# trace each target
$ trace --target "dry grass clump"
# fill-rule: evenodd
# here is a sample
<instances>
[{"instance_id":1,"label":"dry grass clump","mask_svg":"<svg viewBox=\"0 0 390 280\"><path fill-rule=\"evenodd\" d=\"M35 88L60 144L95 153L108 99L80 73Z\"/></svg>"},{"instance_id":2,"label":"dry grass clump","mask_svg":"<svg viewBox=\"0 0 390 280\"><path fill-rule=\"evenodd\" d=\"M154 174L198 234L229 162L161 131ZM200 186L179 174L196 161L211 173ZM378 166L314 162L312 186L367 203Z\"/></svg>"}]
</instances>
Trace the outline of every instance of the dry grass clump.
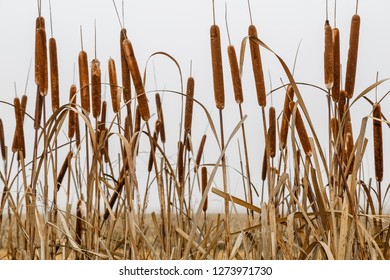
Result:
<instances>
[{"instance_id":1,"label":"dry grass clump","mask_svg":"<svg viewBox=\"0 0 390 280\"><path fill-rule=\"evenodd\" d=\"M79 90L74 83L70 86L66 104L60 105L61 80L58 71L61 62L55 39L49 38L50 76L49 90L45 22L41 14L35 21L35 74L36 90L34 116L30 116L27 107L27 95L15 98L12 105L15 119L14 139L5 134L5 125L0 117L0 148L3 161L0 170L0 259L89 259L186 259L202 260L215 259L390 259L390 218L385 207L389 190L383 131L389 128L383 100L370 101L368 93L384 81L377 82L357 95L355 91L359 38L360 18L357 14L352 17L350 40L344 89L342 83L340 30L325 23L324 64L319 70L324 72L324 87L296 82L286 63L263 42L252 22L243 38L238 56L230 39L226 50L231 73L232 95L225 95L221 31L214 21L210 30L211 66L215 104L219 115L217 121L209 112L212 106L200 103L192 74L188 79L185 90L175 91L171 89L146 91L146 70L142 76L134 50L124 27L120 29L118 51L121 60L117 69L113 57L104 65L95 57L89 65L87 54L82 48L78 56ZM263 123L249 129L262 138L257 142L263 154L257 154L247 144L246 119L260 112L245 112L243 74L245 52L249 51L257 99ZM288 82L279 88L266 92L260 49L273 53L281 64ZM313 124L306 99L300 91L306 85L323 93L318 102L328 103L328 117L318 128ZM224 127L223 111L226 99L235 98L240 116L228 116L233 128L229 133ZM356 131L357 118L352 118L356 102L369 101L372 111L363 112L360 126ZM234 194L229 176L233 173L240 175L243 194ZM178 123L164 121L164 114L174 114L182 111ZM375 166L372 173L365 163L365 156L372 152ZM31 146L25 131L26 125L33 125L35 134ZM282 108L266 98L278 98L278 91L285 97ZM110 88L111 107L102 95L102 86ZM51 91L51 115L45 107L45 95ZM178 67L182 81L180 65L171 55L160 52L154 55L169 57ZM372 140L367 136L368 118L372 118ZM328 139L319 139L319 130L329 130ZM239 155L238 162L227 162L227 155ZM208 126L207 132L200 135L195 127ZM101 82L106 66L110 82ZM217 203L221 205L222 213L212 213ZM149 102L151 94L155 94L155 106ZM156 203L157 211L150 211L151 202ZM178 136L170 132L177 127L180 132ZM218 157L212 158L211 148L216 151ZM179 109L174 97L182 101ZM64 204L59 201L60 195L64 197ZM132 98L132 88L137 96Z\"/></svg>"}]
</instances>

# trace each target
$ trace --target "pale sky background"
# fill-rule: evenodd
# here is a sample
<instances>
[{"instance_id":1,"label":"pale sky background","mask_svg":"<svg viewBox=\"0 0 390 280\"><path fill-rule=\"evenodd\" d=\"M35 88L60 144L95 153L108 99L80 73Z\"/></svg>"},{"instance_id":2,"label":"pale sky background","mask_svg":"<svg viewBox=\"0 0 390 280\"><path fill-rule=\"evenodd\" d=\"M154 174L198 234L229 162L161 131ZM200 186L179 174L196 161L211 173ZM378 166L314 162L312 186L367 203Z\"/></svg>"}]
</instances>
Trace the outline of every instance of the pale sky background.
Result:
<instances>
[{"instance_id":1,"label":"pale sky background","mask_svg":"<svg viewBox=\"0 0 390 280\"><path fill-rule=\"evenodd\" d=\"M209 31L212 20L212 0L145 0L141 1L125 0L124 9L125 18L124 25L132 42L141 71L145 69L146 59L155 52L162 51L171 54L179 63L183 72L184 87L190 72L190 61L192 61L192 72L195 79L195 97L207 107L217 124L218 116L214 103L211 66ZM251 0L253 21L257 27L260 39L280 55L292 70L297 45L302 40L295 72L296 81L310 83L323 87L323 29L326 12L324 0ZM60 79L61 104L67 103L70 86L73 82L73 67L76 62L76 85L78 85L77 58L80 48L79 27L83 27L84 48L92 60L94 53L94 19L97 23L97 56L102 64L102 74L106 72L109 57L115 58L118 72L120 63L119 40L120 25L111 0L52 0L53 34L57 41ZM13 102L15 81L19 97L23 94L29 65L34 53L34 27L37 14L37 3L33 0L0 0L0 100ZM380 78L390 78L390 18L388 14L390 2L383 0L368 0L359 2L359 13L361 20L359 55L355 96L375 81L377 70ZM225 133L229 134L238 121L238 108L234 100L226 50L228 43L225 22L225 2L228 8L228 18L231 40L239 54L241 40L246 36L249 23L247 0L216 0L216 22L221 29L225 85ZM257 188L261 187L260 173L264 147L261 116L254 89L253 75L247 54L243 74L244 103L243 108L248 117L246 123L251 161L252 180ZM173 63L163 56L151 59L148 67L146 89L151 90L159 89L180 90L179 74ZM323 145L327 148L327 108L325 96L314 88L301 87L301 91ZM344 65L347 57L350 20L355 11L355 0L338 0L337 5L337 25L341 34L341 60ZM172 147L167 147L167 153L173 157L178 134L180 98L175 95L164 93L165 120L172 123L167 138L173 138ZM287 79L275 56L262 48L263 64L267 89L279 87ZM232 168L239 168L236 139L228 152L230 190L232 194L242 197L242 180ZM195 106L193 129L194 145L197 150L200 138L208 127L200 106ZM13 108L1 104L0 116L7 127L6 136L8 144L12 141L14 122ZM361 118L371 113L370 105L362 99L352 111L355 126L354 135L358 135ZM389 183L389 164L390 150L387 145L389 138L389 128L384 126L385 171L384 187ZM209 130L206 162L212 163L217 158L215 142ZM32 70L27 90L29 99L27 112L33 113L35 87ZM51 37L49 7L48 1L43 0L42 14L46 20L47 37ZM373 176L372 147L370 142L364 161L366 171ZM273 96L273 104L280 114L285 90L278 90ZM378 88L378 96L382 97L390 88L390 82L386 82ZM213 207L218 211L223 207L222 199L211 198ZM334 28L334 1L329 2L329 18ZM387 97L382 104L382 110L388 118L390 102ZM370 121L366 135L370 140L372 135ZM151 108L154 108L154 92L149 97ZM151 197L150 210L155 209L155 198ZM117 0L118 11L122 14L122 2ZM32 133L27 138L27 144L32 146ZM30 120L26 119L25 127L33 126ZM374 91L367 96L373 100ZM107 87L107 101L111 97ZM271 105L271 98L266 101Z\"/></svg>"}]
</instances>

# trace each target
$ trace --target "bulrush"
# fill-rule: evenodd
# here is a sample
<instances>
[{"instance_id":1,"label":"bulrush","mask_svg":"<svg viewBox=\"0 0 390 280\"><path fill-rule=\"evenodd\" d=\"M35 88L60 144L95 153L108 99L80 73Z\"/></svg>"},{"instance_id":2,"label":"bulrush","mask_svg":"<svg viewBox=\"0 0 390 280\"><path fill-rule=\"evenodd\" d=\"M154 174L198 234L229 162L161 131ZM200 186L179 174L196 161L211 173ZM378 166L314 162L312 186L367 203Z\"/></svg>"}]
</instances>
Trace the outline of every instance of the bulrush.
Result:
<instances>
[{"instance_id":1,"label":"bulrush","mask_svg":"<svg viewBox=\"0 0 390 280\"><path fill-rule=\"evenodd\" d=\"M360 15L354 14L351 21L350 36L348 55L346 74L345 83L345 90L349 99L353 98L355 83L356 73L358 53L359 38L360 24Z\"/></svg>"},{"instance_id":2,"label":"bulrush","mask_svg":"<svg viewBox=\"0 0 390 280\"><path fill-rule=\"evenodd\" d=\"M266 105L266 94L264 78L263 70L262 66L262 62L259 45L255 42L251 40L250 41L250 47L252 66L254 75L258 104L263 107L267 106ZM248 34L249 36L254 38L258 38L258 35L256 27L252 24L251 24L248 29Z\"/></svg>"},{"instance_id":3,"label":"bulrush","mask_svg":"<svg viewBox=\"0 0 390 280\"><path fill-rule=\"evenodd\" d=\"M100 61L96 58L92 60L91 67L91 72L92 86L91 84L92 92L92 109L93 117L97 119L100 115L101 111L101 76Z\"/></svg>"},{"instance_id":4,"label":"bulrush","mask_svg":"<svg viewBox=\"0 0 390 280\"><path fill-rule=\"evenodd\" d=\"M141 116L146 123L150 118L150 114L147 97L146 96L144 86L141 77L138 65L133 49L131 42L126 38L123 42L123 48L126 59L133 81L137 95L137 99Z\"/></svg>"}]
</instances>

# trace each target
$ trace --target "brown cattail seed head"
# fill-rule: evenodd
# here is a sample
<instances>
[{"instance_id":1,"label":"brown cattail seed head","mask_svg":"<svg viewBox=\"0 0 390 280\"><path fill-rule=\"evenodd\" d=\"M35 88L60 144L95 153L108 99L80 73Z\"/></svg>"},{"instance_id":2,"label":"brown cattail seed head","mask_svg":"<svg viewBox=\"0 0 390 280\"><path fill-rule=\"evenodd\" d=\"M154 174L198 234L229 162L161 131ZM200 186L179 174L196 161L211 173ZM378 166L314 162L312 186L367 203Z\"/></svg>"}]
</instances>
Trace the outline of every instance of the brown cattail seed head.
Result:
<instances>
[{"instance_id":1,"label":"brown cattail seed head","mask_svg":"<svg viewBox=\"0 0 390 280\"><path fill-rule=\"evenodd\" d=\"M39 85L40 77L40 72L39 57L38 52L39 54L39 44L40 38L37 38L41 35L38 35L38 29L41 28L45 29L45 21L43 17L40 16L36 18L35 33L36 38L35 39L35 82L38 86Z\"/></svg>"},{"instance_id":2,"label":"brown cattail seed head","mask_svg":"<svg viewBox=\"0 0 390 280\"><path fill-rule=\"evenodd\" d=\"M375 171L376 179L378 182L382 182L383 178L383 153L382 122L380 121L382 118L381 111L381 107L379 103L375 103L373 106L373 117L375 118L373 121L373 129L374 149Z\"/></svg>"},{"instance_id":3,"label":"brown cattail seed head","mask_svg":"<svg viewBox=\"0 0 390 280\"><path fill-rule=\"evenodd\" d=\"M73 138L75 133L76 127L76 114L78 114L74 111L76 108L76 95L77 89L75 85L71 85L70 90L69 99L69 103L71 107L70 111L69 109L69 115L68 132L68 136L71 140Z\"/></svg>"},{"instance_id":4,"label":"brown cattail seed head","mask_svg":"<svg viewBox=\"0 0 390 280\"><path fill-rule=\"evenodd\" d=\"M42 107L43 102L43 98L44 98L40 93L38 89L37 89L35 106L34 123L34 129L37 130L40 128L41 119L43 106Z\"/></svg>"},{"instance_id":5,"label":"brown cattail seed head","mask_svg":"<svg viewBox=\"0 0 390 280\"><path fill-rule=\"evenodd\" d=\"M86 52L82 50L79 54L78 60L79 70L80 91L81 93L81 105L83 110L85 114L89 114L90 112L90 100L89 83L88 62L87 54Z\"/></svg>"},{"instance_id":6,"label":"brown cattail seed head","mask_svg":"<svg viewBox=\"0 0 390 280\"><path fill-rule=\"evenodd\" d=\"M93 117L97 119L100 115L101 111L101 76L100 61L97 59L93 59L91 65L91 69L92 89L92 107Z\"/></svg>"},{"instance_id":7,"label":"brown cattail seed head","mask_svg":"<svg viewBox=\"0 0 390 280\"><path fill-rule=\"evenodd\" d=\"M328 19L325 24L324 30L325 32L325 38L324 59L324 79L326 88L329 90L333 87L334 81L334 63L333 42L333 38L332 29L330 25Z\"/></svg>"},{"instance_id":8,"label":"brown cattail seed head","mask_svg":"<svg viewBox=\"0 0 390 280\"><path fill-rule=\"evenodd\" d=\"M38 64L35 69L39 72L35 74L37 78L38 76L38 82L37 84L39 85L40 93L43 97L47 95L48 87L48 69L47 52L47 48L46 33L44 28L38 28L36 33L37 37L36 36L37 44L37 50L36 54L37 56L35 59L35 63Z\"/></svg>"},{"instance_id":9,"label":"brown cattail seed head","mask_svg":"<svg viewBox=\"0 0 390 280\"><path fill-rule=\"evenodd\" d=\"M192 121L193 111L194 88L194 79L193 77L189 77L187 81L186 103L185 110L185 117L184 126L186 134L191 132Z\"/></svg>"},{"instance_id":10,"label":"brown cattail seed head","mask_svg":"<svg viewBox=\"0 0 390 280\"><path fill-rule=\"evenodd\" d=\"M252 65L254 76L257 95L258 103L260 106L265 107L266 105L266 94L264 78L260 50L259 45L255 42L251 40L250 41L250 49L251 53ZM258 36L256 27L254 25L250 25L248 29L248 34L249 36L257 38Z\"/></svg>"},{"instance_id":11,"label":"brown cattail seed head","mask_svg":"<svg viewBox=\"0 0 390 280\"><path fill-rule=\"evenodd\" d=\"M205 193L208 181L207 167L202 167L201 171L202 179L202 196ZM208 207L208 197L206 194L206 198L202 208L204 212L207 211Z\"/></svg>"},{"instance_id":12,"label":"brown cattail seed head","mask_svg":"<svg viewBox=\"0 0 390 280\"><path fill-rule=\"evenodd\" d=\"M111 57L108 62L109 74L109 78L111 94L112 106L114 113L118 113L120 109L120 97L118 94L118 87L116 69L115 62Z\"/></svg>"},{"instance_id":13,"label":"brown cattail seed head","mask_svg":"<svg viewBox=\"0 0 390 280\"><path fill-rule=\"evenodd\" d=\"M206 134L204 134L201 140L201 141L198 151L196 158L196 161L195 161L197 168L199 165L201 160L201 156L202 157L205 144L207 138Z\"/></svg>"},{"instance_id":14,"label":"brown cattail seed head","mask_svg":"<svg viewBox=\"0 0 390 280\"><path fill-rule=\"evenodd\" d=\"M130 70L126 61L126 59L123 47L123 42L127 37L127 32L125 28L122 28L120 32L120 39L121 59L121 67L122 77L123 95L125 103L128 103L131 99L131 87Z\"/></svg>"},{"instance_id":15,"label":"brown cattail seed head","mask_svg":"<svg viewBox=\"0 0 390 280\"><path fill-rule=\"evenodd\" d=\"M139 70L138 64L135 56L131 42L126 38L123 42L123 46L125 55L131 74L136 91L137 95L137 99L142 119L147 122L150 117L150 113L148 105L148 101L145 92L144 87Z\"/></svg>"},{"instance_id":16,"label":"brown cattail seed head","mask_svg":"<svg viewBox=\"0 0 390 280\"><path fill-rule=\"evenodd\" d=\"M210 29L211 52L212 64L213 77L214 89L214 95L216 106L219 110L223 110L225 105L224 90L223 70L222 63L221 43L220 36L220 28L216 25L212 25Z\"/></svg>"},{"instance_id":17,"label":"brown cattail seed head","mask_svg":"<svg viewBox=\"0 0 390 280\"><path fill-rule=\"evenodd\" d=\"M0 119L0 146L2 158L4 160L6 160L6 149L5 142L4 129L2 119Z\"/></svg>"},{"instance_id":18,"label":"brown cattail seed head","mask_svg":"<svg viewBox=\"0 0 390 280\"><path fill-rule=\"evenodd\" d=\"M158 119L159 119L161 123L160 136L161 142L164 143L166 142L165 128L164 119L163 113L162 106L161 98L159 93L156 93L155 98L157 110Z\"/></svg>"},{"instance_id":19,"label":"brown cattail seed head","mask_svg":"<svg viewBox=\"0 0 390 280\"><path fill-rule=\"evenodd\" d=\"M268 142L270 149L270 157L273 158L275 157L276 153L276 112L274 107L272 105L269 109L269 125L268 138Z\"/></svg>"},{"instance_id":20,"label":"brown cattail seed head","mask_svg":"<svg viewBox=\"0 0 390 280\"><path fill-rule=\"evenodd\" d=\"M293 101L294 96L294 92L292 87L293 86L289 85L286 92L284 103L282 118L282 122L280 132L280 148L281 150L285 148L287 142L287 138L289 129L289 123L291 115L291 111L289 106L291 101Z\"/></svg>"},{"instance_id":21,"label":"brown cattail seed head","mask_svg":"<svg viewBox=\"0 0 390 280\"><path fill-rule=\"evenodd\" d=\"M49 41L49 50L50 66L50 70L51 92L51 103L52 111L53 113L58 110L59 106L60 106L59 97L59 78L58 69L57 48L56 41L54 38L50 38Z\"/></svg>"},{"instance_id":22,"label":"brown cattail seed head","mask_svg":"<svg viewBox=\"0 0 390 280\"><path fill-rule=\"evenodd\" d=\"M333 48L334 68L333 81L332 94L332 98L334 102L338 102L339 101L340 89L340 74L341 76L340 70L341 66L340 65L340 38L339 31L337 28L333 28L332 32L333 42Z\"/></svg>"},{"instance_id":23,"label":"brown cattail seed head","mask_svg":"<svg viewBox=\"0 0 390 280\"><path fill-rule=\"evenodd\" d=\"M301 142L301 144L306 155L310 157L312 156L312 152L309 139L303 120L299 111L297 107L296 111L295 120L295 124L298 135ZM290 105L290 110L294 110L293 109L295 105L295 102L291 102Z\"/></svg>"},{"instance_id":24,"label":"brown cattail seed head","mask_svg":"<svg viewBox=\"0 0 390 280\"><path fill-rule=\"evenodd\" d=\"M357 63L358 53L359 38L360 22L360 16L356 14L352 17L351 23L350 36L348 56L346 73L345 84L345 91L347 92L347 96L350 100L354 93L355 82L356 74Z\"/></svg>"},{"instance_id":25,"label":"brown cattail seed head","mask_svg":"<svg viewBox=\"0 0 390 280\"><path fill-rule=\"evenodd\" d=\"M243 98L242 85L237 58L235 49L233 45L229 45L227 49L230 66L231 74L233 85L235 100L238 104L242 104L243 102Z\"/></svg>"}]
</instances>

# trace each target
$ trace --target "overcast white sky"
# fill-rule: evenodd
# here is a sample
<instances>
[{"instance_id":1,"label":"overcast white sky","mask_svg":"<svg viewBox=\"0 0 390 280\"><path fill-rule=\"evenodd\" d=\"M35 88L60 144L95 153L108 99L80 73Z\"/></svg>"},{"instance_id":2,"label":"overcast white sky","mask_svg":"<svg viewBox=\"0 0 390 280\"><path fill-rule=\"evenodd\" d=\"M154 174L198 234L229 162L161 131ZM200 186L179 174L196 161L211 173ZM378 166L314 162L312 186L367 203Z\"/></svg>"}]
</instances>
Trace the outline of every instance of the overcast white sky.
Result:
<instances>
[{"instance_id":1,"label":"overcast white sky","mask_svg":"<svg viewBox=\"0 0 390 280\"><path fill-rule=\"evenodd\" d=\"M213 115L217 117L213 99L209 31L212 20L212 0L145 0L141 1L125 0L124 11L125 16L124 25L133 44L140 67L143 71L147 58L153 53L159 51L167 52L176 58L182 69L184 82L190 73L190 61L192 61L192 72L195 78L195 97L205 105ZM260 38L280 55L292 69L298 43L302 41L295 72L295 80L323 86L323 28L325 17L325 0L251 0L253 21L257 27ZM94 19L97 23L97 56L102 64L102 73L106 72L108 58L114 58L119 68L119 36L120 26L111 0L52 0L53 32L58 46L61 98L61 105L68 100L69 87L73 82L73 67L80 49L79 27L83 26L84 48L92 59L94 52ZM15 81L19 95L23 94L29 65L34 53L34 27L37 14L37 5L35 0L0 0L0 100L13 101ZM359 13L361 17L361 27L356 92L359 93L374 82L377 70L381 78L390 77L390 18L388 14L390 2L383 0L359 1ZM257 104L249 61L247 55L243 73L244 95L244 112L249 116L246 126L250 134L249 141L253 173L260 169L264 147L261 126L261 113ZM238 53L241 41L246 35L249 22L247 0L215 0L216 10L216 21L221 29L223 51L228 46L224 15L227 2L230 35ZM180 90L179 74L171 61L158 56L148 65L146 90L165 89ZM355 11L355 0L339 0L337 4L337 26L340 30L342 63L346 63L350 20ZM327 117L326 100L320 91L309 88L301 88L302 92L317 127L324 127L317 132L324 137L328 129L323 124ZM225 117L227 134L238 121L238 112L233 96L226 52L223 55L225 74L226 102ZM262 49L264 70L266 74L267 90L271 88L270 79L274 88L281 85L280 79L287 80L277 60L268 52ZM180 98L164 93L164 105L166 117L176 125L169 132L176 140L180 103ZM202 111L196 106L193 133L196 148L206 127ZM361 117L370 114L370 106L362 100L351 114L359 124ZM1 104L0 116L10 128L14 126L13 110ZM33 112L34 80L30 78L27 93L29 100L28 112ZM46 19L48 39L51 35L49 25L50 21L48 1L44 0L42 14ZM240 194L240 179L231 172L230 177L232 192ZM274 93L273 103L280 114L284 91ZM379 97L387 92L390 85L388 81L378 88ZM334 1L330 1L330 22L334 27ZM386 98L381 111L390 116L389 102ZM367 157L367 169L373 174L372 158ZM260 176L252 176L256 186L261 186ZM385 136L384 143L389 140L389 129L384 127ZM237 156L234 152L227 158L234 163ZM210 162L217 156L209 150ZM117 0L118 9L122 13L122 2ZM390 150L385 146L385 157L389 157ZM151 107L154 103L154 94L150 96ZM374 92L368 96L373 99ZM11 138L12 133L6 135ZM78 81L76 73L76 86Z\"/></svg>"}]
</instances>

